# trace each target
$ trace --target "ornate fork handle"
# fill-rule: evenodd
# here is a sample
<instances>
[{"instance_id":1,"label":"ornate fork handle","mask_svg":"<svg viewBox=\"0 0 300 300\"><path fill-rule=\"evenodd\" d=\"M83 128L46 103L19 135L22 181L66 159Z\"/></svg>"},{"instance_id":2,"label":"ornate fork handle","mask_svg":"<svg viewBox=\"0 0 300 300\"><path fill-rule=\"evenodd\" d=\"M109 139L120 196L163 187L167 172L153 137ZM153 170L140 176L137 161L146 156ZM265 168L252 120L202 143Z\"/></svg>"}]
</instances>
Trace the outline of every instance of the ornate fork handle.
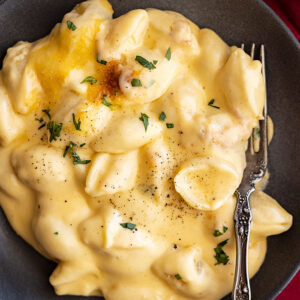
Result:
<instances>
[{"instance_id":1,"label":"ornate fork handle","mask_svg":"<svg viewBox=\"0 0 300 300\"><path fill-rule=\"evenodd\" d=\"M236 208L234 222L235 220L236 240L236 264L234 286L234 290L232 296L234 300L251 300L251 293L248 272L248 246L250 234L250 228L252 217L252 215L249 203L249 198L251 194L254 190L253 186L247 191L243 192L236 190L237 204Z\"/></svg>"}]
</instances>

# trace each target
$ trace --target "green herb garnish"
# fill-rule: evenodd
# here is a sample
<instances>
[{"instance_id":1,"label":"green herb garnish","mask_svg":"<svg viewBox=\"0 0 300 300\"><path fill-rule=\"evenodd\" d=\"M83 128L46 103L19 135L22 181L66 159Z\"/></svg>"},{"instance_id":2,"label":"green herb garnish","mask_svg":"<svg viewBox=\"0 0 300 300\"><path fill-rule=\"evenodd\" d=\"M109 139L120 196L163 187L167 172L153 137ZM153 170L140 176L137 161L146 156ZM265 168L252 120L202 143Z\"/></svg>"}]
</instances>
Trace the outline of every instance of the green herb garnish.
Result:
<instances>
[{"instance_id":1,"label":"green herb garnish","mask_svg":"<svg viewBox=\"0 0 300 300\"><path fill-rule=\"evenodd\" d=\"M39 130L46 126L46 123L42 124L42 125L38 127L38 131Z\"/></svg>"},{"instance_id":2,"label":"green herb garnish","mask_svg":"<svg viewBox=\"0 0 300 300\"><path fill-rule=\"evenodd\" d=\"M149 124L149 116L143 113L141 113L141 117L138 119L142 121L144 125L145 131L147 131L147 128Z\"/></svg>"},{"instance_id":3,"label":"green herb garnish","mask_svg":"<svg viewBox=\"0 0 300 300\"><path fill-rule=\"evenodd\" d=\"M91 84L91 85L97 83L97 79L92 76L89 76L85 78L81 83L81 84L87 82Z\"/></svg>"},{"instance_id":4,"label":"green herb garnish","mask_svg":"<svg viewBox=\"0 0 300 300\"><path fill-rule=\"evenodd\" d=\"M156 65L158 62L158 60L153 60L153 64Z\"/></svg>"},{"instance_id":5,"label":"green herb garnish","mask_svg":"<svg viewBox=\"0 0 300 300\"><path fill-rule=\"evenodd\" d=\"M80 147L84 147L86 144L87 143L84 143L80 144Z\"/></svg>"},{"instance_id":6,"label":"green herb garnish","mask_svg":"<svg viewBox=\"0 0 300 300\"><path fill-rule=\"evenodd\" d=\"M63 157L66 157L67 154L70 147L71 146L66 146L65 150L63 154Z\"/></svg>"},{"instance_id":7,"label":"green herb garnish","mask_svg":"<svg viewBox=\"0 0 300 300\"><path fill-rule=\"evenodd\" d=\"M44 112L49 118L51 121L50 109L45 109L41 111Z\"/></svg>"},{"instance_id":8,"label":"green herb garnish","mask_svg":"<svg viewBox=\"0 0 300 300\"><path fill-rule=\"evenodd\" d=\"M115 97L116 96L118 95L118 91L116 89L114 92Z\"/></svg>"},{"instance_id":9,"label":"green herb garnish","mask_svg":"<svg viewBox=\"0 0 300 300\"><path fill-rule=\"evenodd\" d=\"M172 123L166 123L166 127L169 128L174 128L174 124Z\"/></svg>"},{"instance_id":10,"label":"green herb garnish","mask_svg":"<svg viewBox=\"0 0 300 300\"><path fill-rule=\"evenodd\" d=\"M131 229L129 230L134 230L136 228L136 224L131 223L127 222L128 223L120 223L120 225L124 228Z\"/></svg>"},{"instance_id":11,"label":"green herb garnish","mask_svg":"<svg viewBox=\"0 0 300 300\"><path fill-rule=\"evenodd\" d=\"M50 121L47 125L47 129L49 130L50 134L49 142L50 141L51 143L54 139L56 142L57 137L61 136L60 135L61 130L63 125L62 123L58 123L55 121Z\"/></svg>"},{"instance_id":12,"label":"green herb garnish","mask_svg":"<svg viewBox=\"0 0 300 300\"><path fill-rule=\"evenodd\" d=\"M228 227L224 226L223 227L223 233L219 230L217 229L216 228L213 234L216 238L217 237L223 235L224 232L225 233L228 229Z\"/></svg>"},{"instance_id":13,"label":"green herb garnish","mask_svg":"<svg viewBox=\"0 0 300 300\"><path fill-rule=\"evenodd\" d=\"M113 105L108 101L106 100L107 94L104 94L102 97L102 104L103 104L108 107L111 107Z\"/></svg>"},{"instance_id":14,"label":"green herb garnish","mask_svg":"<svg viewBox=\"0 0 300 300\"><path fill-rule=\"evenodd\" d=\"M98 63L105 65L107 65L107 61L100 59L100 55L98 52L97 57L97 59L96 59Z\"/></svg>"},{"instance_id":15,"label":"green herb garnish","mask_svg":"<svg viewBox=\"0 0 300 300\"><path fill-rule=\"evenodd\" d=\"M180 274L175 274L175 278L178 280L181 280L182 278Z\"/></svg>"},{"instance_id":16,"label":"green herb garnish","mask_svg":"<svg viewBox=\"0 0 300 300\"><path fill-rule=\"evenodd\" d=\"M214 104L215 100L213 99L211 99L208 104L208 105L217 109L221 109L220 108L219 106L215 106Z\"/></svg>"},{"instance_id":17,"label":"green herb garnish","mask_svg":"<svg viewBox=\"0 0 300 300\"><path fill-rule=\"evenodd\" d=\"M140 63L143 67L148 68L150 70L154 69L156 68L154 62L153 63L149 61L141 56L136 56L135 60Z\"/></svg>"},{"instance_id":18,"label":"green herb garnish","mask_svg":"<svg viewBox=\"0 0 300 300\"><path fill-rule=\"evenodd\" d=\"M69 147L71 156L73 157L73 163L74 165L83 164L87 164L91 162L91 160L81 160L80 156L75 152L74 152L73 148L77 145L71 141Z\"/></svg>"},{"instance_id":19,"label":"green herb garnish","mask_svg":"<svg viewBox=\"0 0 300 300\"><path fill-rule=\"evenodd\" d=\"M81 127L81 121L79 117L78 122L76 120L74 112L72 115L73 119L73 123L75 127L76 130L81 131L80 125Z\"/></svg>"},{"instance_id":20,"label":"green herb garnish","mask_svg":"<svg viewBox=\"0 0 300 300\"><path fill-rule=\"evenodd\" d=\"M60 234L58 232L54 232L55 236L56 235Z\"/></svg>"},{"instance_id":21,"label":"green herb garnish","mask_svg":"<svg viewBox=\"0 0 300 300\"><path fill-rule=\"evenodd\" d=\"M166 114L162 111L159 116L159 120L164 121L166 118Z\"/></svg>"},{"instance_id":22,"label":"green herb garnish","mask_svg":"<svg viewBox=\"0 0 300 300\"><path fill-rule=\"evenodd\" d=\"M215 265L221 264L225 265L227 264L229 260L229 256L224 252L223 247L227 244L228 240L228 239L221 242L220 242L214 250L216 255L214 256L217 262L216 261Z\"/></svg>"},{"instance_id":23,"label":"green herb garnish","mask_svg":"<svg viewBox=\"0 0 300 300\"><path fill-rule=\"evenodd\" d=\"M37 121L41 123L45 120L41 117L40 119L36 118L34 119Z\"/></svg>"},{"instance_id":24,"label":"green herb garnish","mask_svg":"<svg viewBox=\"0 0 300 300\"><path fill-rule=\"evenodd\" d=\"M131 82L131 85L134 87L141 87L142 85L141 81L139 79L133 78Z\"/></svg>"},{"instance_id":25,"label":"green herb garnish","mask_svg":"<svg viewBox=\"0 0 300 300\"><path fill-rule=\"evenodd\" d=\"M170 61L171 57L171 48L169 47L167 51L165 56L168 61Z\"/></svg>"},{"instance_id":26,"label":"green herb garnish","mask_svg":"<svg viewBox=\"0 0 300 300\"><path fill-rule=\"evenodd\" d=\"M213 234L215 237L221 236L223 233L221 232L217 229L216 229Z\"/></svg>"},{"instance_id":27,"label":"green herb garnish","mask_svg":"<svg viewBox=\"0 0 300 300\"><path fill-rule=\"evenodd\" d=\"M67 23L67 25L68 29L69 29L73 31L75 31L77 29L76 25L72 22L68 20Z\"/></svg>"}]
</instances>

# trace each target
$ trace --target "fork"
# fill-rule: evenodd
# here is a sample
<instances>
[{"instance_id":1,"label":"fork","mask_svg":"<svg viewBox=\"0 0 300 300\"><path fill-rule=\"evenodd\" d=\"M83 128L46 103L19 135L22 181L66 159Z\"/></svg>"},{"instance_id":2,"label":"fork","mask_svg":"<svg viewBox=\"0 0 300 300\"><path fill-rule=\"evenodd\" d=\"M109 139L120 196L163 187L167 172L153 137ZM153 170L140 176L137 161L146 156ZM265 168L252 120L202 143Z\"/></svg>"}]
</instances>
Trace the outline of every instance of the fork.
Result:
<instances>
[{"instance_id":1,"label":"fork","mask_svg":"<svg viewBox=\"0 0 300 300\"><path fill-rule=\"evenodd\" d=\"M248 248L250 233L250 228L252 217L249 201L250 195L255 189L255 184L263 178L267 168L267 149L268 145L267 118L267 98L266 96L263 115L264 119L259 121L260 136L259 149L256 153L254 149L254 139L255 129L253 130L248 142L248 148L246 152L246 159L247 163L240 186L237 188L236 193L237 203L234 217L236 240L236 262L234 284L232 294L232 299L237 300L251 300L251 293L248 269ZM261 45L260 50L260 58L262 65L262 74L266 85L265 62L265 54L264 45ZM251 58L254 59L255 55L255 45L253 42L251 49ZM244 51L244 43L240 46Z\"/></svg>"}]
</instances>

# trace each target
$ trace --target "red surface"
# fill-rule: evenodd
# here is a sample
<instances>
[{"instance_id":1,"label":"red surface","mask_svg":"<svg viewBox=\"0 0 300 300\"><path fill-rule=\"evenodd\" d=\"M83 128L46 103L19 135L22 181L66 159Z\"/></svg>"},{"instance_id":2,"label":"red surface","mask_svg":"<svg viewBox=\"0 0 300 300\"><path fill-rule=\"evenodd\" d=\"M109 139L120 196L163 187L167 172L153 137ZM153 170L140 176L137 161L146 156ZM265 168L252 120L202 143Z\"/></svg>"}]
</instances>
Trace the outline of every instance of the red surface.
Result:
<instances>
[{"instance_id":1,"label":"red surface","mask_svg":"<svg viewBox=\"0 0 300 300\"><path fill-rule=\"evenodd\" d=\"M264 0L281 18L283 20L299 41L300 41L300 0ZM300 270L297 275L293 279L290 283L276 299L277 300L300 300Z\"/></svg>"}]
</instances>

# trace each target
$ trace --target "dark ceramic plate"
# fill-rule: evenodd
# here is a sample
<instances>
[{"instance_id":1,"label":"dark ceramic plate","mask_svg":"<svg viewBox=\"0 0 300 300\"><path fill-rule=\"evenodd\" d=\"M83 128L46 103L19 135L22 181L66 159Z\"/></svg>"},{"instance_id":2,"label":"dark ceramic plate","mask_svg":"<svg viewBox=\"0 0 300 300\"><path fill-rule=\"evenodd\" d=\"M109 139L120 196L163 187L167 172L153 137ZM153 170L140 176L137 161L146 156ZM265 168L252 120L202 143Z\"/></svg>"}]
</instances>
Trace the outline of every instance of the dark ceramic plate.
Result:
<instances>
[{"instance_id":1,"label":"dark ceramic plate","mask_svg":"<svg viewBox=\"0 0 300 300\"><path fill-rule=\"evenodd\" d=\"M299 268L300 258L300 223L298 217L300 213L299 199L300 191L300 162L299 155L300 107L299 103L300 91L300 49L299 44L278 17L263 3L257 0L135 0L111 0L116 17L132 9L152 7L177 11L182 13L200 26L214 29L229 45L239 45L244 42L249 44L254 41L259 44L265 43L267 51L267 65L269 112L275 122L275 136L270 148L270 165L271 179L266 191L294 216L294 223L292 228L285 234L268 238L268 251L266 259L261 269L252 281L253 299L258 300L274 299L278 293L282 290ZM64 300L87 299L83 297L75 297L67 296L58 298L48 282L48 278L54 268L55 264L43 258L13 232L0 209L0 299L7 300L52 300L59 299ZM33 41L46 35L56 23L60 21L65 13L72 9L81 0L0 0L0 62L4 56L7 48L19 40ZM99 299L91 296L90 300Z\"/></svg>"}]
</instances>

